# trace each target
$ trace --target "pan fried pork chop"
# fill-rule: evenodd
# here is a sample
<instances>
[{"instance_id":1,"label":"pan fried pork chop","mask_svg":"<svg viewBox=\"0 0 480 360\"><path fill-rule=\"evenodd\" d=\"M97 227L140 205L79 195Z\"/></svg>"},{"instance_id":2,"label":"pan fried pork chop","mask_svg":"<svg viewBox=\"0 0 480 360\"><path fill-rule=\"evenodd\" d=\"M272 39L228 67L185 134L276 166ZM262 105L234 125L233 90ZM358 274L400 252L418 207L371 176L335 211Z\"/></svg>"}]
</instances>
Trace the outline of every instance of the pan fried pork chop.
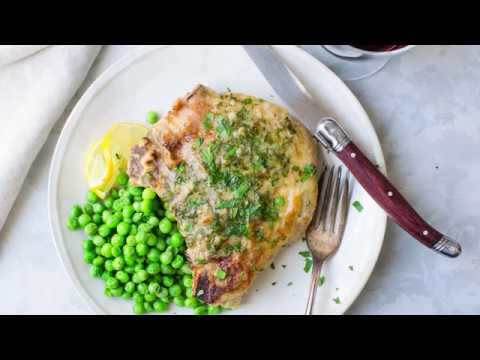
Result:
<instances>
[{"instance_id":1,"label":"pan fried pork chop","mask_svg":"<svg viewBox=\"0 0 480 360\"><path fill-rule=\"evenodd\" d=\"M179 230L186 239L187 253L193 272L193 295L207 303L233 308L239 305L241 298L250 287L257 273L267 266L283 246L302 237L312 217L317 197L317 147L308 131L284 109L267 101L249 96L228 92L221 95L201 84L184 97L177 100L170 111L152 128L143 142L132 148L128 171L132 183L138 186L152 187L177 218Z\"/></svg>"}]
</instances>

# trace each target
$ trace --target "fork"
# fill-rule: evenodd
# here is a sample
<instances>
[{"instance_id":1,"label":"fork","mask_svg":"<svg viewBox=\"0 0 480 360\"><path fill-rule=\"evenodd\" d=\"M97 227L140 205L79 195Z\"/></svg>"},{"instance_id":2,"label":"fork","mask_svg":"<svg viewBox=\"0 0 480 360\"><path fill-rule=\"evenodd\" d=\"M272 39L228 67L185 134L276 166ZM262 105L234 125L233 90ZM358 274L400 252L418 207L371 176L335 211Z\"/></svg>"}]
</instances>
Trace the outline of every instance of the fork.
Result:
<instances>
[{"instance_id":1,"label":"fork","mask_svg":"<svg viewBox=\"0 0 480 360\"><path fill-rule=\"evenodd\" d=\"M326 167L320 178L317 202L317 208L311 223L307 231L307 245L312 255L313 265L311 282L308 300L305 315L312 315L319 278L323 262L334 253L340 245L344 232L348 213L349 201L349 193L348 172L345 177L343 188L340 191L342 175L342 167L338 167L336 171L334 165L329 169Z\"/></svg>"}]
</instances>

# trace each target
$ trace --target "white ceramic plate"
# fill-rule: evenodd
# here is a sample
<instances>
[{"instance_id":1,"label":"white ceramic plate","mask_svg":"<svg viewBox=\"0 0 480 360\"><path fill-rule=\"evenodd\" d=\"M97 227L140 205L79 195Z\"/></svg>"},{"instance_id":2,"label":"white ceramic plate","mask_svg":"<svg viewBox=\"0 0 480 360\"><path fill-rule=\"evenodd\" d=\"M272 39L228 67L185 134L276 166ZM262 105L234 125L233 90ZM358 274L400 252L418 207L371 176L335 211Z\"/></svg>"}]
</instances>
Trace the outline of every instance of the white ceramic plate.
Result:
<instances>
[{"instance_id":1,"label":"white ceramic plate","mask_svg":"<svg viewBox=\"0 0 480 360\"><path fill-rule=\"evenodd\" d=\"M92 278L83 260L81 244L83 232L70 232L64 228L72 204L83 203L87 187L82 172L84 155L89 145L101 136L113 123L121 121L143 122L147 111L155 109L162 113L168 110L174 100L201 82L220 92L228 88L281 103L240 46L156 46L143 48L124 58L99 77L83 96L71 114L62 132L53 157L49 182L49 209L50 223L57 250L63 264L78 291L97 314L132 314L132 304L124 300L108 298L103 295L103 281ZM326 281L317 294L316 314L343 314L357 297L366 283L373 269L382 246L387 217L359 185L353 185L351 201L359 200L365 208L362 214L351 208L343 244L334 257L323 266ZM299 48L292 46L277 46L276 49L321 105L334 115L371 159L385 171L384 159L378 138L365 111L347 87L330 70ZM292 246L283 250L275 260L275 270L268 268L260 274L239 309L227 313L234 314L303 314L310 278L303 270L303 259L297 253L307 247L303 241ZM170 313L191 314L191 310L171 306ZM340 305L332 300L339 297Z\"/></svg>"}]
</instances>

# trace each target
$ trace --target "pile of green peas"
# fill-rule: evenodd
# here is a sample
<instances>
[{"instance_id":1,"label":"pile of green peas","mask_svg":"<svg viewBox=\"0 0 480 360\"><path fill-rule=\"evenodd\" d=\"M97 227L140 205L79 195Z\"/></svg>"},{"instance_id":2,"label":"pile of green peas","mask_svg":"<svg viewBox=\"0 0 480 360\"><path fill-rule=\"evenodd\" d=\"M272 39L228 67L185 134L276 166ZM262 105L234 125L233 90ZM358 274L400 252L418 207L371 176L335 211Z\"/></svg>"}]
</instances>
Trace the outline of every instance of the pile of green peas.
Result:
<instances>
[{"instance_id":1,"label":"pile of green peas","mask_svg":"<svg viewBox=\"0 0 480 360\"><path fill-rule=\"evenodd\" d=\"M105 283L104 294L109 297L120 297L133 300L133 312L139 315L152 312L165 312L172 302L178 306L192 308L195 315L218 314L222 310L220 306L206 305L192 295L192 271L185 257L186 245L183 237L178 230L174 215L164 206L153 189L132 186L126 173L122 172L118 175L115 186L103 201L93 192L87 191L86 202L83 206L73 205L66 226L71 231L82 229L87 237L83 242L83 254L85 263L90 264L90 273L93 277L102 279Z\"/></svg>"}]
</instances>

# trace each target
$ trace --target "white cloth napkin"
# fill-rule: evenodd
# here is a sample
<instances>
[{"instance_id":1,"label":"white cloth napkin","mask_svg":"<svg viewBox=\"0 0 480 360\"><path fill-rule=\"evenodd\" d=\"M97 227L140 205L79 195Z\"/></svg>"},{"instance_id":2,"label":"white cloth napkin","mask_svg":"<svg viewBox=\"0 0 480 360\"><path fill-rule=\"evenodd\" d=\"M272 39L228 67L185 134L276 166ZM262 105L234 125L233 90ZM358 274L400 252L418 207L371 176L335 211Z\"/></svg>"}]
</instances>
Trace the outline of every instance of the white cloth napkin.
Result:
<instances>
[{"instance_id":1,"label":"white cloth napkin","mask_svg":"<svg viewBox=\"0 0 480 360\"><path fill-rule=\"evenodd\" d=\"M54 124L60 117L83 81L100 49L100 46L82 45L66 46L62 45L46 46L18 45L14 46L0 46L0 203L0 229L2 228L10 210L19 192L30 167L44 143Z\"/></svg>"}]
</instances>

